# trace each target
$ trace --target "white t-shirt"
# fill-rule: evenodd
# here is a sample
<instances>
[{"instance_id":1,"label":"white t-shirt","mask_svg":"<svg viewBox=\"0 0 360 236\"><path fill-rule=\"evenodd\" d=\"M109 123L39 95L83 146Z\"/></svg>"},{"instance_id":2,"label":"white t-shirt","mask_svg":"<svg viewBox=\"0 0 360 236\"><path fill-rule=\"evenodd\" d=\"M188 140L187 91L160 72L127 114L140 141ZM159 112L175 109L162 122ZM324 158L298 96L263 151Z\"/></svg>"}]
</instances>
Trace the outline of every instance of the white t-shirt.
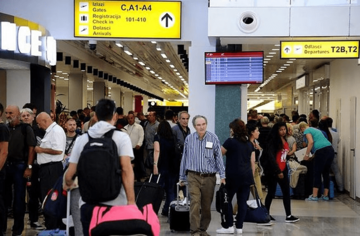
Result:
<instances>
[{"instance_id":1,"label":"white t-shirt","mask_svg":"<svg viewBox=\"0 0 360 236\"><path fill-rule=\"evenodd\" d=\"M129 156L133 160L134 158L131 141L128 135L123 132L117 131L114 132L112 137L116 144L118 149L118 153L120 157L123 156ZM69 162L77 164L79 160L83 148L89 140L87 133L75 139L75 143L70 156ZM107 122L103 121L100 121L95 124L88 130L88 134L93 138L97 138L102 137L105 133L114 128L114 126ZM122 185L120 193L118 197L113 200L105 202L102 202L102 204L114 206L115 205L127 205L127 200L124 188ZM93 177L96 178L96 176Z\"/></svg>"}]
</instances>

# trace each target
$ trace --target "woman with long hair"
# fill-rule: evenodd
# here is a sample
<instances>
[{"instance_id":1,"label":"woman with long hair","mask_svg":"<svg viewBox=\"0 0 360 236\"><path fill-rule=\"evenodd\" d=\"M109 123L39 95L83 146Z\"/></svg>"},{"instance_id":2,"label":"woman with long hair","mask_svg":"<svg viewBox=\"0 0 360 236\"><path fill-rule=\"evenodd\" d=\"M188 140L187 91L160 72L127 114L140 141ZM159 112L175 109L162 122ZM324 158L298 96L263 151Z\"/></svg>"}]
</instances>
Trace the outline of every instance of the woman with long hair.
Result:
<instances>
[{"instance_id":1,"label":"woman with long hair","mask_svg":"<svg viewBox=\"0 0 360 236\"><path fill-rule=\"evenodd\" d=\"M169 123L165 120L160 122L159 127L158 125L157 133L154 138L154 158L153 175L161 174L160 183L163 187L166 193L166 199L161 214L164 216L168 216L170 202L176 198L176 183L178 180L179 170L179 166L176 166L174 161L175 155L175 140L173 136L172 130Z\"/></svg>"},{"instance_id":2,"label":"woman with long hair","mask_svg":"<svg viewBox=\"0 0 360 236\"><path fill-rule=\"evenodd\" d=\"M226 217L226 221L221 228L216 231L218 233L228 233L230 234L235 232L233 225L233 208L231 202L236 192L237 198L238 209L236 217L236 233L241 234L246 213L247 206L246 202L250 192L250 186L254 184L253 173L250 160L255 158L254 146L249 142L245 124L241 119L236 119L229 124L231 137L226 140L221 148L223 156L226 154L226 188L228 192L229 202L229 208Z\"/></svg>"},{"instance_id":3,"label":"woman with long hair","mask_svg":"<svg viewBox=\"0 0 360 236\"><path fill-rule=\"evenodd\" d=\"M250 143L253 145L255 153L254 158L251 159L251 164L253 172L254 179L255 185L258 191L259 198L260 198L263 203L264 199L262 191L261 176L263 171L260 165L260 164L259 160L262 154L263 150L258 141L259 136L260 132L258 127L250 124L246 124L247 131L247 135L248 133ZM252 191L253 196L255 196L253 190Z\"/></svg>"},{"instance_id":4,"label":"woman with long hair","mask_svg":"<svg viewBox=\"0 0 360 236\"><path fill-rule=\"evenodd\" d=\"M285 222L289 223L293 223L299 221L299 219L291 214L290 190L288 174L288 170L286 160L287 154L290 150L289 146L286 140L287 130L286 123L281 122L275 124L269 134L267 139L266 146L261 159L264 170L265 176L267 180L268 184L268 193L265 200L265 206L270 213L270 208L272 200L275 196L277 182L280 186L283 194L283 204L285 209L286 217ZM272 220L276 220L272 216L271 217Z\"/></svg>"}]
</instances>

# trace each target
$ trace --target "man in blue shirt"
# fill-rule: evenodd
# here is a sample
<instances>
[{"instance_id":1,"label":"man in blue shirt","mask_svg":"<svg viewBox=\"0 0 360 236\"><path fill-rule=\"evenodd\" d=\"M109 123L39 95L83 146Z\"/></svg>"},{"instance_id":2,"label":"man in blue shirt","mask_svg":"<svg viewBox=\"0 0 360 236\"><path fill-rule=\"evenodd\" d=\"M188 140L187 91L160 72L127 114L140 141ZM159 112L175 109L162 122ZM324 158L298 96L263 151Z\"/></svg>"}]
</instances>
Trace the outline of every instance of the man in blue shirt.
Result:
<instances>
[{"instance_id":1,"label":"man in blue shirt","mask_svg":"<svg viewBox=\"0 0 360 236\"><path fill-rule=\"evenodd\" d=\"M215 174L219 171L221 182L225 184L225 170L221 150L221 146L218 137L214 134L206 130L207 126L207 120L205 116L198 115L193 118L192 122L196 132L189 135L185 139L183 155L180 168L180 183L187 180L189 187L189 191L191 199L190 206L190 228L192 236L208 236L206 230L207 230L211 220L211 209L210 209L213 197L216 180Z\"/></svg>"}]
</instances>

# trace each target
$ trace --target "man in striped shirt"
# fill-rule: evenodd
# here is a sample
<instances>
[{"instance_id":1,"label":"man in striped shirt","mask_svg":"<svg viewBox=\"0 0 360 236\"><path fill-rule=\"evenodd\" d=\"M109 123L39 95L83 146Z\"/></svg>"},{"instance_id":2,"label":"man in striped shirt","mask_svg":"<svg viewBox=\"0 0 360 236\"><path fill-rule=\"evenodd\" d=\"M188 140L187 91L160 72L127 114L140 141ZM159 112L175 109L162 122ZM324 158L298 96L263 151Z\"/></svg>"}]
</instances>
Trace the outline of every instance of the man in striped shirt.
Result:
<instances>
[{"instance_id":1,"label":"man in striped shirt","mask_svg":"<svg viewBox=\"0 0 360 236\"><path fill-rule=\"evenodd\" d=\"M210 209L214 194L214 190L216 182L216 178L215 174L218 172L220 174L221 182L225 184L225 170L221 150L221 146L218 137L214 134L206 130L207 126L207 120L205 116L198 115L193 118L192 122L196 132L189 135L185 139L183 155L180 168L180 183L187 180L189 187L189 191L191 199L190 206L190 228L192 236L208 236L206 230L207 230L211 220L211 209Z\"/></svg>"}]
</instances>

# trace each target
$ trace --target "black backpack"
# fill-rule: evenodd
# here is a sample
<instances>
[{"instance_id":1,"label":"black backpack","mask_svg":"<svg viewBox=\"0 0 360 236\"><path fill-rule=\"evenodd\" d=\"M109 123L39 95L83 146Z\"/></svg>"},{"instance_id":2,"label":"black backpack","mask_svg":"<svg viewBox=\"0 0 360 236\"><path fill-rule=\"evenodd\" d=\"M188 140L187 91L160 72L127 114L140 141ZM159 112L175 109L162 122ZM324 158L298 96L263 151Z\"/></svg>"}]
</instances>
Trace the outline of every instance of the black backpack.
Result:
<instances>
[{"instance_id":1,"label":"black backpack","mask_svg":"<svg viewBox=\"0 0 360 236\"><path fill-rule=\"evenodd\" d=\"M77 173L80 193L83 200L87 203L96 203L108 201L115 199L119 195L121 186L121 170L119 157L116 144L112 138L115 128L105 133L103 138L92 138L88 133L89 141L84 147L81 153L77 167Z\"/></svg>"}]
</instances>

